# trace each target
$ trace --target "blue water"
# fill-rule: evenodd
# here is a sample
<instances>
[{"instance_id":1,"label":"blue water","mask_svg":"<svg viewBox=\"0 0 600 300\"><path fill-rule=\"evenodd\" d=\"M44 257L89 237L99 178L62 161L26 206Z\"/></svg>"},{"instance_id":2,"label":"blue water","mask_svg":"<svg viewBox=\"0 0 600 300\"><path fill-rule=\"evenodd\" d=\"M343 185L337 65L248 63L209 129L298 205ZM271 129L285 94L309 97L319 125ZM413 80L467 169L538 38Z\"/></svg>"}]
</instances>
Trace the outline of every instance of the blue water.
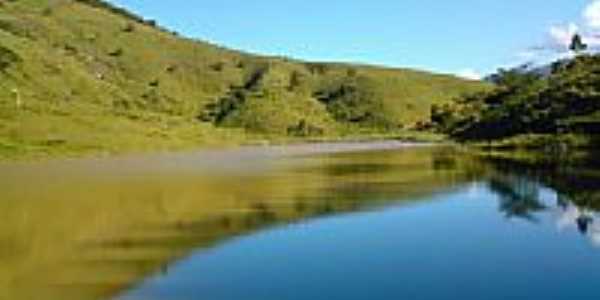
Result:
<instances>
[{"instance_id":1,"label":"blue water","mask_svg":"<svg viewBox=\"0 0 600 300\"><path fill-rule=\"evenodd\" d=\"M220 300L277 300L422 299L600 299L600 219L597 213L569 202L564 203L563 195L548 186L523 179L513 184L513 194L504 192L486 178L481 177L444 192L420 197L410 204L392 205L365 212L347 213L285 225L230 240L211 249L201 249L196 253L171 265L165 273L148 278L120 296L119 300L180 300L197 299ZM525 189L524 195L517 195Z\"/></svg>"}]
</instances>

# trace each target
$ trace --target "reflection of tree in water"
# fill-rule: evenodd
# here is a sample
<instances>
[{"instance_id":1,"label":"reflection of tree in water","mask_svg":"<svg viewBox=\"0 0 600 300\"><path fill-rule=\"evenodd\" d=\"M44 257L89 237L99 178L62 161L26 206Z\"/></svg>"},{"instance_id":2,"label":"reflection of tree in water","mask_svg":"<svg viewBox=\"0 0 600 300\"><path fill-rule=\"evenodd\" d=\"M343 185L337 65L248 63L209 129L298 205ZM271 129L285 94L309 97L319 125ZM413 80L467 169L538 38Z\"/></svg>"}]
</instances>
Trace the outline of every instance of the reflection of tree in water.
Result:
<instances>
[{"instance_id":1,"label":"reflection of tree in water","mask_svg":"<svg viewBox=\"0 0 600 300\"><path fill-rule=\"evenodd\" d=\"M547 210L555 211L558 216L557 224L560 229L573 228L591 240L594 245L600 246L600 165L597 154L580 155L577 159L551 158L545 157L540 161L524 161L508 159L489 158L484 160L494 170L488 175L490 179L490 189L501 196L500 210L510 217L523 217L529 220L535 220L535 213ZM556 194L556 205L541 201L539 193L544 187L550 187Z\"/></svg>"},{"instance_id":2,"label":"reflection of tree in water","mask_svg":"<svg viewBox=\"0 0 600 300\"><path fill-rule=\"evenodd\" d=\"M563 200L561 201L567 205L558 205L559 213L559 217L557 222L559 229L575 228L583 235L587 237L595 246L600 246L600 213L589 209L578 206L568 200Z\"/></svg>"},{"instance_id":3,"label":"reflection of tree in water","mask_svg":"<svg viewBox=\"0 0 600 300\"><path fill-rule=\"evenodd\" d=\"M494 178L489 181L489 189L500 196L500 205L499 210L508 218L521 218L529 221L536 222L538 221L534 214L541 211L545 210L546 206L539 200L539 185L523 177L513 176L508 176L501 179L498 178Z\"/></svg>"}]
</instances>

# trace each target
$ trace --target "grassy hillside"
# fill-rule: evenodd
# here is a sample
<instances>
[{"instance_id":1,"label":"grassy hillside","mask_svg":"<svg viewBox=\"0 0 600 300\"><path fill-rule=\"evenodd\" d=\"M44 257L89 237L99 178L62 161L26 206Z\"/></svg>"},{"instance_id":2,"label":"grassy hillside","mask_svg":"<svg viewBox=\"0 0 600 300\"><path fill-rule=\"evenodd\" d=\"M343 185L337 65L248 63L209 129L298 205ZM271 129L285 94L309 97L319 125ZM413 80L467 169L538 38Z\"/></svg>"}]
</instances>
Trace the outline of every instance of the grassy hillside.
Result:
<instances>
[{"instance_id":1,"label":"grassy hillside","mask_svg":"<svg viewBox=\"0 0 600 300\"><path fill-rule=\"evenodd\" d=\"M413 127L419 122L428 119L431 104L441 102L457 95L480 89L481 83L464 81L453 77L408 70L341 64L309 63L284 58L260 57L181 37L160 27L156 23L96 0L15 0L0 2L0 158L46 155L71 155L90 152L115 152L170 149L210 144L237 143L257 138L326 136L331 137L367 132L389 132Z\"/></svg>"},{"instance_id":2,"label":"grassy hillside","mask_svg":"<svg viewBox=\"0 0 600 300\"><path fill-rule=\"evenodd\" d=\"M552 66L552 72L547 76L521 70L504 71L494 76L497 88L481 93L477 93L442 106L433 106L432 120L439 129L459 139L473 141L495 141L498 145L509 147L521 145L535 147L557 144L570 144L574 146L590 146L597 147L600 135L600 55L581 55L572 60L555 62Z\"/></svg>"}]
</instances>

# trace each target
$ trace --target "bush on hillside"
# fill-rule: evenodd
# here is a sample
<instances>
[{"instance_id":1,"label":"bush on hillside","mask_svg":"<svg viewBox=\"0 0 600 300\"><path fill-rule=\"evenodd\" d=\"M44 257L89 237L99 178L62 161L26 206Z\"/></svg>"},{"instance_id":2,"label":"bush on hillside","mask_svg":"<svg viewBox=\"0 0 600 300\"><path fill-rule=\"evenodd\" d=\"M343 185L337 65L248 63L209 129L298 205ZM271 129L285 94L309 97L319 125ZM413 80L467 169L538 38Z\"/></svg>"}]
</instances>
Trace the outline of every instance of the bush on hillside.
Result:
<instances>
[{"instance_id":1,"label":"bush on hillside","mask_svg":"<svg viewBox=\"0 0 600 300\"><path fill-rule=\"evenodd\" d=\"M321 63L306 63L305 66L307 67L311 74L322 75L326 74L329 70L329 66L327 64Z\"/></svg>"},{"instance_id":2,"label":"bush on hillside","mask_svg":"<svg viewBox=\"0 0 600 300\"><path fill-rule=\"evenodd\" d=\"M384 117L383 96L380 89L376 86L374 82L366 77L358 76L356 77L346 77L339 82L315 93L315 98L322 103L326 105L329 113L339 122L354 123L359 123L365 125L388 127L394 125Z\"/></svg>"},{"instance_id":3,"label":"bush on hillside","mask_svg":"<svg viewBox=\"0 0 600 300\"><path fill-rule=\"evenodd\" d=\"M65 43L63 46L63 48L67 53L72 54L76 54L78 51L76 47L68 43Z\"/></svg>"},{"instance_id":4,"label":"bush on hillside","mask_svg":"<svg viewBox=\"0 0 600 300\"><path fill-rule=\"evenodd\" d=\"M210 69L216 72L222 72L225 67L225 63L223 62L215 62L217 63L213 63L208 67L212 68Z\"/></svg>"},{"instance_id":5,"label":"bush on hillside","mask_svg":"<svg viewBox=\"0 0 600 300\"><path fill-rule=\"evenodd\" d=\"M15 36L26 38L31 38L32 36L30 29L31 24L26 23L21 20L11 17L6 17L2 16L4 17L0 17L0 30L7 32Z\"/></svg>"},{"instance_id":6,"label":"bush on hillside","mask_svg":"<svg viewBox=\"0 0 600 300\"><path fill-rule=\"evenodd\" d=\"M116 48L108 52L108 55L114 57L118 57L122 56L124 52L122 48Z\"/></svg>"},{"instance_id":7,"label":"bush on hillside","mask_svg":"<svg viewBox=\"0 0 600 300\"><path fill-rule=\"evenodd\" d=\"M217 125L220 125L228 116L241 109L250 94L257 94L260 89L260 84L268 69L266 66L260 66L246 74L243 86L232 86L228 93L224 96L220 98L214 103L206 105L197 118L199 120L203 122L212 122Z\"/></svg>"},{"instance_id":8,"label":"bush on hillside","mask_svg":"<svg viewBox=\"0 0 600 300\"><path fill-rule=\"evenodd\" d=\"M135 27L132 23L128 22L122 27L122 31L128 33L134 32L135 31Z\"/></svg>"},{"instance_id":9,"label":"bush on hillside","mask_svg":"<svg viewBox=\"0 0 600 300\"><path fill-rule=\"evenodd\" d=\"M158 25L156 21L154 20L148 19L150 20L144 20L143 23L151 27L157 27Z\"/></svg>"},{"instance_id":10,"label":"bush on hillside","mask_svg":"<svg viewBox=\"0 0 600 300\"><path fill-rule=\"evenodd\" d=\"M0 72L4 72L5 70L13 65L22 61L22 60L19 55L10 49L7 48L0 45Z\"/></svg>"},{"instance_id":11,"label":"bush on hillside","mask_svg":"<svg viewBox=\"0 0 600 300\"><path fill-rule=\"evenodd\" d=\"M287 132L288 136L303 137L316 136L320 136L324 134L324 129L318 126L313 125L308 123L306 120L302 119L295 125L291 126L287 128Z\"/></svg>"},{"instance_id":12,"label":"bush on hillside","mask_svg":"<svg viewBox=\"0 0 600 300\"><path fill-rule=\"evenodd\" d=\"M172 73L176 71L177 71L177 66L173 64L168 65L165 69L166 72L168 73Z\"/></svg>"},{"instance_id":13,"label":"bush on hillside","mask_svg":"<svg viewBox=\"0 0 600 300\"><path fill-rule=\"evenodd\" d=\"M47 17L52 15L53 14L53 10L52 7L48 6L44 8L43 8L41 12L41 15Z\"/></svg>"},{"instance_id":14,"label":"bush on hillside","mask_svg":"<svg viewBox=\"0 0 600 300\"><path fill-rule=\"evenodd\" d=\"M306 79L304 74L298 71L293 71L290 76L288 87L288 89L290 92L294 91L302 85L302 84Z\"/></svg>"}]
</instances>

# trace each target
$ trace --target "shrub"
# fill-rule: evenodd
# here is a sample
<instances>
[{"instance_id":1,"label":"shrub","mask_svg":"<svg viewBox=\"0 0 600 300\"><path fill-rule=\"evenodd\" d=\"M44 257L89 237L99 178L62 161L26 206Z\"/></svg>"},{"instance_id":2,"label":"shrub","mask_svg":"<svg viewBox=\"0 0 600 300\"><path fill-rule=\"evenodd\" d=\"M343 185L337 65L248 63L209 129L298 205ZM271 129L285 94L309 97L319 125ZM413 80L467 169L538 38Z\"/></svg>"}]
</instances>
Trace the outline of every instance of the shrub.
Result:
<instances>
[{"instance_id":1,"label":"shrub","mask_svg":"<svg viewBox=\"0 0 600 300\"><path fill-rule=\"evenodd\" d=\"M126 23L122 28L122 31L128 33L136 31L135 30L135 26L131 23L130 22Z\"/></svg>"},{"instance_id":2,"label":"shrub","mask_svg":"<svg viewBox=\"0 0 600 300\"><path fill-rule=\"evenodd\" d=\"M217 62L210 65L210 67L213 71L218 72L224 71L223 70L225 66L225 63L221 62Z\"/></svg>"},{"instance_id":3,"label":"shrub","mask_svg":"<svg viewBox=\"0 0 600 300\"><path fill-rule=\"evenodd\" d=\"M0 29L11 34L15 36L27 38L31 38L31 34L29 30L28 26L29 25L18 19L10 17L2 17L0 20Z\"/></svg>"},{"instance_id":4,"label":"shrub","mask_svg":"<svg viewBox=\"0 0 600 300\"><path fill-rule=\"evenodd\" d=\"M145 20L142 22L151 27L157 27L157 22L154 20Z\"/></svg>"},{"instance_id":5,"label":"shrub","mask_svg":"<svg viewBox=\"0 0 600 300\"><path fill-rule=\"evenodd\" d=\"M167 71L165 72L171 73L175 72L177 70L177 66L175 65L168 65L165 70Z\"/></svg>"},{"instance_id":6,"label":"shrub","mask_svg":"<svg viewBox=\"0 0 600 300\"><path fill-rule=\"evenodd\" d=\"M117 48L111 51L107 54L113 57L118 57L122 56L124 52L122 48Z\"/></svg>"},{"instance_id":7,"label":"shrub","mask_svg":"<svg viewBox=\"0 0 600 300\"><path fill-rule=\"evenodd\" d=\"M297 88L301 86L305 79L303 74L297 71L293 71L290 76L289 84L288 89L289 91L293 91L297 89Z\"/></svg>"},{"instance_id":8,"label":"shrub","mask_svg":"<svg viewBox=\"0 0 600 300\"><path fill-rule=\"evenodd\" d=\"M78 51L76 47L70 44L66 43L67 44L63 45L63 49L67 52L71 54L76 54Z\"/></svg>"},{"instance_id":9,"label":"shrub","mask_svg":"<svg viewBox=\"0 0 600 300\"><path fill-rule=\"evenodd\" d=\"M8 68L13 65L22 61L22 60L18 54L17 54L13 51L0 45L0 72L3 72Z\"/></svg>"},{"instance_id":10,"label":"shrub","mask_svg":"<svg viewBox=\"0 0 600 300\"><path fill-rule=\"evenodd\" d=\"M312 74L324 75L325 74L329 71L329 66L325 64L321 63L307 63L306 66Z\"/></svg>"},{"instance_id":11,"label":"shrub","mask_svg":"<svg viewBox=\"0 0 600 300\"><path fill-rule=\"evenodd\" d=\"M91 42L95 42L97 40L98 36L94 33L89 33L84 35L86 36L84 37L87 41Z\"/></svg>"},{"instance_id":12,"label":"shrub","mask_svg":"<svg viewBox=\"0 0 600 300\"><path fill-rule=\"evenodd\" d=\"M41 12L42 16L51 16L53 12L53 9L50 7L45 7Z\"/></svg>"},{"instance_id":13,"label":"shrub","mask_svg":"<svg viewBox=\"0 0 600 300\"><path fill-rule=\"evenodd\" d=\"M351 123L359 123L367 125L380 126L388 126L392 124L383 116L383 97L380 90L373 81L366 77L356 76L358 77L346 77L339 82L315 93L315 98L327 106L327 110L337 121Z\"/></svg>"},{"instance_id":14,"label":"shrub","mask_svg":"<svg viewBox=\"0 0 600 300\"><path fill-rule=\"evenodd\" d=\"M298 122L298 124L291 126L287 128L287 133L289 136L304 137L315 136L319 136L324 134L324 130L321 128L317 126L308 123L306 120L303 119Z\"/></svg>"},{"instance_id":15,"label":"shrub","mask_svg":"<svg viewBox=\"0 0 600 300\"><path fill-rule=\"evenodd\" d=\"M228 116L242 107L246 101L246 92L242 89L233 89L225 96L217 100L216 103L207 104L202 111L198 117L199 120L203 122L212 122L216 124L216 125L220 125Z\"/></svg>"},{"instance_id":16,"label":"shrub","mask_svg":"<svg viewBox=\"0 0 600 300\"><path fill-rule=\"evenodd\" d=\"M349 77L353 77L357 76L358 72L357 70L353 68L349 68L346 73L347 73L348 78Z\"/></svg>"}]
</instances>

